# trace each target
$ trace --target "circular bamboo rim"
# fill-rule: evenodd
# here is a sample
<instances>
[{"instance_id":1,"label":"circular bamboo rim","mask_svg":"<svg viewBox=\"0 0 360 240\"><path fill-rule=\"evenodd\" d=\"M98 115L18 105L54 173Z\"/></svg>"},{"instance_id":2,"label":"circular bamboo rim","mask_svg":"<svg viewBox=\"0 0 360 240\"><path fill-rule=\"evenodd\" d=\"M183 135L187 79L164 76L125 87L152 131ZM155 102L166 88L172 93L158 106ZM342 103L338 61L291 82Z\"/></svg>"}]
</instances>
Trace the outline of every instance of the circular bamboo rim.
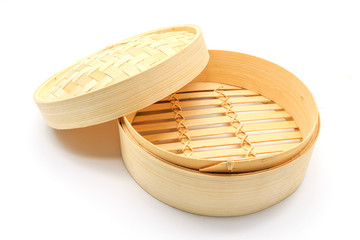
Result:
<instances>
[{"instance_id":1,"label":"circular bamboo rim","mask_svg":"<svg viewBox=\"0 0 360 240\"><path fill-rule=\"evenodd\" d=\"M208 54L200 28L193 25L184 25L160 29L135 36L96 52L51 77L37 89L34 95L34 99L48 124L53 128L66 129L84 127L112 120L143 108L163 98L187 84L203 70L208 61Z\"/></svg>"},{"instance_id":2,"label":"circular bamboo rim","mask_svg":"<svg viewBox=\"0 0 360 240\"><path fill-rule=\"evenodd\" d=\"M275 64L259 58L239 53L214 50L210 50L210 60L203 72L188 85L158 103L148 107L139 112L149 112L160 111L148 115L137 117L143 119L136 121L136 113L130 114L124 118L124 124L132 136L145 148L159 157L177 165L205 172L250 172L270 168L280 164L292 158L304 149L309 143L317 128L319 116L315 101L311 93L304 84L291 73ZM216 138L208 140L191 140L189 136L203 136L204 129L200 135L188 129L193 127L197 124L204 125L207 121L213 123L214 118L193 119L185 121L185 114L192 115L188 112L183 111L182 107L193 107L191 100L182 103L179 98L196 98L199 94L218 98L207 101L211 104L219 105L224 116L215 118L230 124L226 129L229 133L233 133L234 137ZM283 122L267 124L267 130L273 129L292 128L295 132L282 133L254 137L248 135L248 131L263 130L265 124L247 125L241 120L245 117L251 117L248 119L285 118ZM251 101L257 101L261 103L260 110L266 110L272 112L257 114L237 115L231 103L242 100ZM281 140L296 139L301 140L295 143L284 143L262 147L257 147L251 142L255 139L265 139L269 142ZM241 145L236 149L196 152L193 148L236 144ZM174 140L174 134L181 136L176 143L154 144L147 140L158 139L169 140L170 134ZM165 128L173 128L173 133L159 133L146 136L138 133L148 130L161 129L168 130ZM148 123L145 121L163 116L170 116L173 115L172 122L162 122ZM214 135L225 132L216 132L214 127L207 130L206 135ZM242 98L233 98L229 101L228 93L233 94L241 94ZM207 90L213 89L212 93L206 92L196 92L193 88L200 88ZM162 107L173 110L170 114L161 112ZM240 154L246 157L238 159L229 158ZM131 124L143 121L144 124L133 125ZM258 157L257 153L268 153ZM255 105L255 111L259 110L259 106ZM237 125L233 124L235 120L239 119ZM210 110L202 109L203 113ZM170 152L177 149L178 153ZM246 94L255 96L242 96ZM205 101L194 99L198 102ZM249 107L254 110L254 106Z\"/></svg>"}]
</instances>

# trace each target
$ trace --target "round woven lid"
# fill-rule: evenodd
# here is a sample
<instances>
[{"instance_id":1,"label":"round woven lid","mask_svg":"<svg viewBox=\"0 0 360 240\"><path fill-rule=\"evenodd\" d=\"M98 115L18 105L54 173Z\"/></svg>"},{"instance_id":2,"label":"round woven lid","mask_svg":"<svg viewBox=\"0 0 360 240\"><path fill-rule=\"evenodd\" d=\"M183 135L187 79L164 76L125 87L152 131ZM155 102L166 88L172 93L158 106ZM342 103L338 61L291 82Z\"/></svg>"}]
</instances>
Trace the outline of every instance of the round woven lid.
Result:
<instances>
[{"instance_id":1,"label":"round woven lid","mask_svg":"<svg viewBox=\"0 0 360 240\"><path fill-rule=\"evenodd\" d=\"M112 120L139 110L167 96L187 84L201 72L207 64L209 58L207 49L200 28L193 25L182 25L152 31L127 39L96 52L80 60L76 63L51 77L34 92L34 99L45 119L51 127L59 129L69 129L89 126Z\"/></svg>"}]
</instances>

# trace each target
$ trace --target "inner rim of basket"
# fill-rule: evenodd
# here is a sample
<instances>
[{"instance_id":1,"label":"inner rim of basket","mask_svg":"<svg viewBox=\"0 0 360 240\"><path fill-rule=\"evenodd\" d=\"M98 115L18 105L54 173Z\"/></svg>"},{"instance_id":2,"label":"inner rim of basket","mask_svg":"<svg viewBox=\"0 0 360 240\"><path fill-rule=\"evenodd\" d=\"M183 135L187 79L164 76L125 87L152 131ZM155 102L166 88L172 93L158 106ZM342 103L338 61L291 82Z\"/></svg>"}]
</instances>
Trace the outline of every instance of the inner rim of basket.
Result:
<instances>
[{"instance_id":1,"label":"inner rim of basket","mask_svg":"<svg viewBox=\"0 0 360 240\"><path fill-rule=\"evenodd\" d=\"M305 147L314 131L318 116L316 104L310 92L303 83L290 73L284 69L276 65L265 60L244 54L222 51L211 50L210 53L210 60L207 67L192 83L207 81L215 83L229 84L235 86L246 87L246 89L251 90L264 96L268 96L278 105L285 109L294 120L301 133L302 141L277 154L278 160L270 162L275 165L283 162L300 151ZM162 157L172 162L182 163L174 159L179 156L169 152L165 153L161 152ZM265 159L273 158L274 153L269 155L258 157L253 156L245 160L256 163L255 159L261 161ZM145 142L144 147L149 147L149 150L154 150L151 143L138 137L138 140ZM251 170L258 170L263 167L270 167L272 166L259 164ZM135 114L126 117L132 124ZM194 159L198 159L191 156L185 156L185 158ZM196 164L193 166L189 165L186 167L197 168Z\"/></svg>"}]
</instances>

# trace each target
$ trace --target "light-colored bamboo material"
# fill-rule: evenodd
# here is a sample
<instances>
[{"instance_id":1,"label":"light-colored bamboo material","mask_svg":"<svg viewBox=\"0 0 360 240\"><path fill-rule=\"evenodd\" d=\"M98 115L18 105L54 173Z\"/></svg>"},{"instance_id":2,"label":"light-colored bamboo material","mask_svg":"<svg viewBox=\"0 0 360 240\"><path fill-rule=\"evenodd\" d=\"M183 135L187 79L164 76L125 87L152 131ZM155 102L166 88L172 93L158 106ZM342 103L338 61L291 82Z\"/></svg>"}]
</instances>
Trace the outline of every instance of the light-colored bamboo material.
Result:
<instances>
[{"instance_id":1,"label":"light-colored bamboo material","mask_svg":"<svg viewBox=\"0 0 360 240\"><path fill-rule=\"evenodd\" d=\"M171 206L192 213L213 216L234 216L252 213L270 207L292 194L302 182L319 132L320 122L317 106L311 93L301 81L284 69L270 62L248 55L231 52L210 50L210 58L209 63L202 73L191 83L164 99L138 112L119 119L119 128L123 160L132 176L142 188L156 198ZM242 147L215 150L210 148L234 144ZM233 160L222 160L217 157L240 156L246 157ZM269 141L277 143L263 146L253 146L259 142ZM286 139L296 139L298 143L282 143ZM252 132L273 130L272 133L251 134ZM254 156L260 153L271 153L260 157ZM292 129L292 131L277 131L280 129ZM207 146L205 151L196 150ZM234 126L235 120L239 120L239 124Z\"/></svg>"},{"instance_id":2,"label":"light-colored bamboo material","mask_svg":"<svg viewBox=\"0 0 360 240\"><path fill-rule=\"evenodd\" d=\"M127 39L88 56L75 64L56 74L39 87L34 94L34 99L48 124L52 127L60 129L65 129L89 126L115 119L143 108L167 96L187 84L203 70L208 61L208 54L200 28L193 25L183 25L152 31Z\"/></svg>"},{"instance_id":3,"label":"light-colored bamboo material","mask_svg":"<svg viewBox=\"0 0 360 240\"><path fill-rule=\"evenodd\" d=\"M265 169L281 164L296 155L306 147L315 131L318 121L318 111L314 100L310 92L301 81L284 69L265 60L244 54L211 50L209 64L200 75L189 84L175 93L154 104L126 117L124 123L134 139L151 152L168 161L181 166L207 172L247 172Z\"/></svg>"},{"instance_id":4,"label":"light-colored bamboo material","mask_svg":"<svg viewBox=\"0 0 360 240\"><path fill-rule=\"evenodd\" d=\"M287 197L299 187L305 174L318 133L320 125L318 110L312 94L301 81L284 69L268 61L241 53L213 50L208 53L200 28L193 25L182 25L153 31L135 36L108 47L81 60L50 78L35 91L34 99L48 124L53 128L66 129L90 126L121 117L118 121L123 160L134 179L150 194L173 207L193 213L214 216L234 216L256 212L275 204Z\"/></svg>"},{"instance_id":5,"label":"light-colored bamboo material","mask_svg":"<svg viewBox=\"0 0 360 240\"><path fill-rule=\"evenodd\" d=\"M305 148L295 156L284 163L275 167L269 169L247 173L234 173L228 174L210 173L206 173L182 167L171 163L159 157L145 149L135 140L126 127L122 118L119 127L121 142L122 156L128 170L139 185L146 191L159 200L173 207L189 212L197 214L213 216L234 216L248 214L262 210L275 204L292 194L300 185L304 177L318 133L319 128L318 124L313 135Z\"/></svg>"}]
</instances>

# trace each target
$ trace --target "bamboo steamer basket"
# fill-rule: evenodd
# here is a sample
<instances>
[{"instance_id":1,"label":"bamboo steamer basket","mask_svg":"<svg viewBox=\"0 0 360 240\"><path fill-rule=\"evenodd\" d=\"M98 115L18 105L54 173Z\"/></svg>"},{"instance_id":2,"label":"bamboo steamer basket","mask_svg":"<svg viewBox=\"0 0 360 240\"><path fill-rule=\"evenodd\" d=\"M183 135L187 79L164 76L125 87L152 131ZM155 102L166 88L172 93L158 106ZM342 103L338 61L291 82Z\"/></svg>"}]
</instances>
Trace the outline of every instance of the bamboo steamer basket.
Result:
<instances>
[{"instance_id":1,"label":"bamboo steamer basket","mask_svg":"<svg viewBox=\"0 0 360 240\"><path fill-rule=\"evenodd\" d=\"M150 194L171 206L193 213L215 216L233 216L259 211L280 201L295 191L303 179L319 129L319 118L316 104L309 90L293 75L279 66L258 58L243 54L223 51L207 50L200 27L193 25L183 25L159 29L132 37L89 55L51 77L34 92L34 99L49 126L58 129L69 129L89 126L118 119L123 159L133 178Z\"/></svg>"},{"instance_id":2,"label":"bamboo steamer basket","mask_svg":"<svg viewBox=\"0 0 360 240\"><path fill-rule=\"evenodd\" d=\"M247 214L262 210L277 203L292 194L302 182L318 135L320 124L318 109L311 93L302 82L285 69L265 60L244 54L226 51L210 50L209 63L202 73L189 84L161 101L135 113L118 119L123 159L130 173L141 187L156 198L176 208L193 213L212 216L233 216ZM292 129L292 131L247 135L251 140L264 139L270 145L251 148L256 154L248 157L245 144L237 148L196 151L196 146L204 147L240 144L235 138L242 140L243 136L236 136L238 127L233 127L231 121L233 117L228 115L228 109L221 99L224 94L248 94L255 97L236 96L227 101L231 103L248 98L243 105L232 108L235 112L245 108L247 113L238 117L246 120L244 133L262 130L267 126L274 129ZM197 136L196 133L203 133L209 137L186 141L173 137L184 133L177 127L183 125L177 121L178 111L173 111L174 100L185 118L180 118L187 128L186 133L190 136ZM205 117L209 113L219 112L224 116L216 116L216 120L225 121L227 126L223 127L209 126L208 120L215 117ZM195 108L208 100L219 108ZM234 137L218 137L218 130L229 131ZM186 149L180 145L193 145L190 155L186 155ZM156 144L163 137L171 138L172 142ZM250 124L251 120L263 118L265 122ZM234 155L244 155L240 158L236 159L225 158ZM296 139L296 142L288 143L282 140ZM248 104L257 99L262 104ZM255 155L262 150L266 154L259 156ZM153 130L148 135L144 129ZM197 122L202 128L191 129L191 127L198 127ZM225 160L212 158L222 156ZM193 117L185 123L187 116ZM267 112L253 113L262 110L267 110ZM166 107L171 110L163 112ZM218 93L221 88L223 95ZM255 144L249 140L248 144ZM159 131L154 134L154 129ZM228 138L233 142L228 143Z\"/></svg>"}]
</instances>

